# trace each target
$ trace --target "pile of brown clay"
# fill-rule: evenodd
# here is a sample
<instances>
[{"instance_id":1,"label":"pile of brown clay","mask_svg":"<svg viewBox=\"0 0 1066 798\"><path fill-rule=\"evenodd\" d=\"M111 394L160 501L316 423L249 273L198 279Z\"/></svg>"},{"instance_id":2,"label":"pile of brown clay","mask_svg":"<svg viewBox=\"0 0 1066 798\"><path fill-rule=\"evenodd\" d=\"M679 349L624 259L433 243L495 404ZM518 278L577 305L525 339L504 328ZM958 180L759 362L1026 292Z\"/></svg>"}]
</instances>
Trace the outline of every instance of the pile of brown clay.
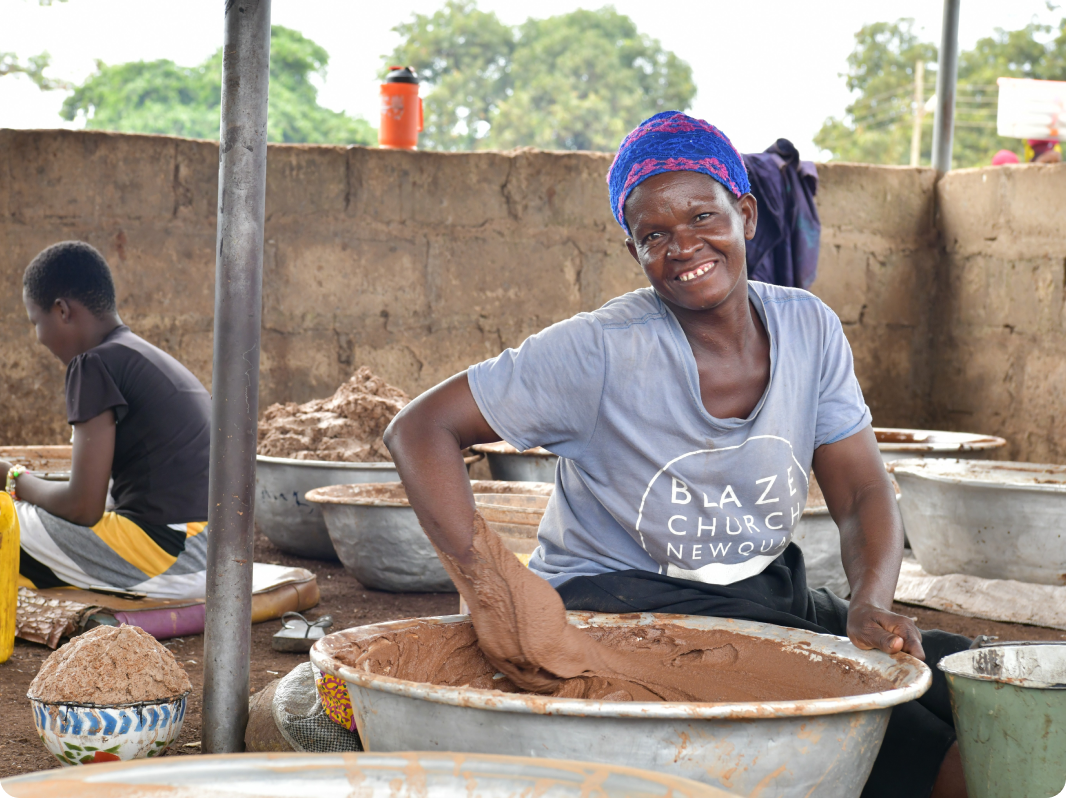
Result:
<instances>
[{"instance_id":1,"label":"pile of brown clay","mask_svg":"<svg viewBox=\"0 0 1066 798\"><path fill-rule=\"evenodd\" d=\"M192 690L192 686L187 674L171 653L152 636L138 627L123 625L117 627L99 626L77 637L50 655L42 665L27 694L32 698L51 703L71 703L104 705L108 706L176 698Z\"/></svg>"},{"instance_id":2,"label":"pile of brown clay","mask_svg":"<svg viewBox=\"0 0 1066 798\"><path fill-rule=\"evenodd\" d=\"M358 462L392 461L382 441L383 432L393 418L410 400L404 392L388 384L365 367L361 367L350 380L340 386L333 396L298 405L294 403L274 404L267 408L258 426L258 453L262 455L303 460Z\"/></svg>"},{"instance_id":3,"label":"pile of brown clay","mask_svg":"<svg viewBox=\"0 0 1066 798\"><path fill-rule=\"evenodd\" d=\"M694 630L667 623L658 626L589 628L579 630L595 641L638 662L636 671L622 678L601 675L566 678L544 694L559 697L616 701L753 702L800 700L866 694L890 689L894 686L875 673L855 667L847 661L822 654L812 655L771 642L724 630ZM339 660L361 671L435 685L498 690L504 692L525 692L499 673L482 652L472 624L424 624L379 637L337 652Z\"/></svg>"}]
</instances>

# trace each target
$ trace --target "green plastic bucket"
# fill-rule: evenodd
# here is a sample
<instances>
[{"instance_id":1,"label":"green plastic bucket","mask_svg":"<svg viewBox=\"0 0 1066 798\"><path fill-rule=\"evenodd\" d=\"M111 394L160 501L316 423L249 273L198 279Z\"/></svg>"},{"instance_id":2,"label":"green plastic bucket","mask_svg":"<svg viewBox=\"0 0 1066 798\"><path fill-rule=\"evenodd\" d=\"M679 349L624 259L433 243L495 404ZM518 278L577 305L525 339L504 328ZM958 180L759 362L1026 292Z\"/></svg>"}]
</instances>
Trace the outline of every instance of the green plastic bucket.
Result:
<instances>
[{"instance_id":1,"label":"green plastic bucket","mask_svg":"<svg viewBox=\"0 0 1066 798\"><path fill-rule=\"evenodd\" d=\"M969 798L1049 798L1060 795L1066 784L1066 644L1019 644L1011 643L955 653L941 660L938 666L946 675Z\"/></svg>"}]
</instances>

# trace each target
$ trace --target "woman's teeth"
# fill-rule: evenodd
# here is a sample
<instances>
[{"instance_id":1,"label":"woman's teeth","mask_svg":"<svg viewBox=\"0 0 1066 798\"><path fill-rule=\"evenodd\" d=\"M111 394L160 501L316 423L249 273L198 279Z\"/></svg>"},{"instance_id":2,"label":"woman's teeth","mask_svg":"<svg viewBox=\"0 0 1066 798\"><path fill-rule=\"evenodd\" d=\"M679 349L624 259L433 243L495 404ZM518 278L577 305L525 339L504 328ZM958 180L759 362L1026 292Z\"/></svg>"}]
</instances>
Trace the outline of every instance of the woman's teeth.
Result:
<instances>
[{"instance_id":1,"label":"woman's teeth","mask_svg":"<svg viewBox=\"0 0 1066 798\"><path fill-rule=\"evenodd\" d=\"M678 277L682 281L689 281L704 274L712 268L713 264L707 264L689 272L684 273Z\"/></svg>"}]
</instances>

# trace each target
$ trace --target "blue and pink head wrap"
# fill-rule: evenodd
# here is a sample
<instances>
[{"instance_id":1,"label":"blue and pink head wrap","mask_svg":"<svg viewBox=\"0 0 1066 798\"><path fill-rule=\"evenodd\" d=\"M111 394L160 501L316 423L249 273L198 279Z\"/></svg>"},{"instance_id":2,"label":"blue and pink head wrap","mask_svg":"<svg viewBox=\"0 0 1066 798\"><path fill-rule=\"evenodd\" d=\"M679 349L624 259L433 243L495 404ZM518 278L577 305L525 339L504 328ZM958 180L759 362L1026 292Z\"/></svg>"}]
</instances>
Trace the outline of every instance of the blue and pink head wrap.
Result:
<instances>
[{"instance_id":1,"label":"blue and pink head wrap","mask_svg":"<svg viewBox=\"0 0 1066 798\"><path fill-rule=\"evenodd\" d=\"M612 213L625 231L629 232L624 216L624 205L632 189L650 177L668 171L692 171L706 174L722 184L738 197L750 191L748 176L740 154L724 134L711 124L676 111L667 111L655 115L644 121L622 141L607 177Z\"/></svg>"}]
</instances>

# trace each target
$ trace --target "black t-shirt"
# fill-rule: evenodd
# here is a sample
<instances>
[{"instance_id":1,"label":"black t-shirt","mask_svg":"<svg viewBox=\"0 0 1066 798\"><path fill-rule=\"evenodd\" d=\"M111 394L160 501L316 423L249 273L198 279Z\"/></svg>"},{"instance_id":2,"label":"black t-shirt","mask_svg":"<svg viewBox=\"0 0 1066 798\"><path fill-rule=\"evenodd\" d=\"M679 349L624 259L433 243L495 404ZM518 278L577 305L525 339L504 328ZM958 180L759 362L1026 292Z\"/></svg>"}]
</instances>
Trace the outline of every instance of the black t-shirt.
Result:
<instances>
[{"instance_id":1,"label":"black t-shirt","mask_svg":"<svg viewBox=\"0 0 1066 798\"><path fill-rule=\"evenodd\" d=\"M69 424L83 423L111 409L117 421L111 492L117 513L139 523L157 525L207 521L211 396L191 372L171 356L136 335L123 325L110 332L101 344L74 358L68 366L66 377L66 401Z\"/></svg>"}]
</instances>

